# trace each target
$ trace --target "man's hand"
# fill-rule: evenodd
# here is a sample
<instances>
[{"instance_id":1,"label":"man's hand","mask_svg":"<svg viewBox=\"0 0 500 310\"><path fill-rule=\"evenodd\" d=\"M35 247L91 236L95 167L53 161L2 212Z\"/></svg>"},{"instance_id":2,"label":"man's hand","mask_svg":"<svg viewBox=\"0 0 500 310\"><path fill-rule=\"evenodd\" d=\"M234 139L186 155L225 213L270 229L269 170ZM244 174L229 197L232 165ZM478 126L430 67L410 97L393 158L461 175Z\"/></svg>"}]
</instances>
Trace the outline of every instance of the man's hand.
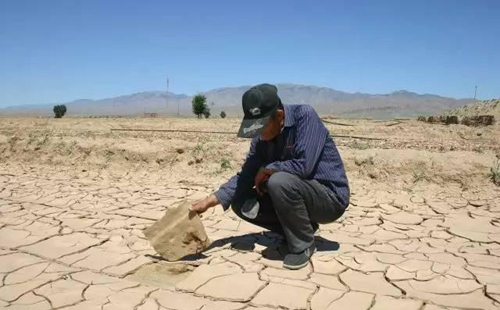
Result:
<instances>
[{"instance_id":1,"label":"man's hand","mask_svg":"<svg viewBox=\"0 0 500 310\"><path fill-rule=\"evenodd\" d=\"M216 196L212 194L208 197L202 200L196 202L192 204L192 205L189 210L194 211L199 214L203 213L208 210L208 209L217 205L220 203L216 197Z\"/></svg>"},{"instance_id":2,"label":"man's hand","mask_svg":"<svg viewBox=\"0 0 500 310\"><path fill-rule=\"evenodd\" d=\"M265 181L267 181L274 172L273 170L265 168L263 168L259 170L255 178L254 182L255 188L258 194L262 196L264 193L261 188L260 188Z\"/></svg>"}]
</instances>

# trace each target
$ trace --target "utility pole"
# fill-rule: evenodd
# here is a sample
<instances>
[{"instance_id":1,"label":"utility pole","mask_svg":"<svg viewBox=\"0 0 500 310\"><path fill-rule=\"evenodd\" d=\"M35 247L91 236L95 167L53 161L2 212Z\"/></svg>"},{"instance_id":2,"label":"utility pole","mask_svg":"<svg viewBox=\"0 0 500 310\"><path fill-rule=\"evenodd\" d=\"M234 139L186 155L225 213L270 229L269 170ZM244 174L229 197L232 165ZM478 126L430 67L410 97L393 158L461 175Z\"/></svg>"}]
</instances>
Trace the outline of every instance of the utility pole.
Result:
<instances>
[{"instance_id":1,"label":"utility pole","mask_svg":"<svg viewBox=\"0 0 500 310\"><path fill-rule=\"evenodd\" d=\"M477 90L478 86L475 86L475 89L474 100L476 100Z\"/></svg>"}]
</instances>

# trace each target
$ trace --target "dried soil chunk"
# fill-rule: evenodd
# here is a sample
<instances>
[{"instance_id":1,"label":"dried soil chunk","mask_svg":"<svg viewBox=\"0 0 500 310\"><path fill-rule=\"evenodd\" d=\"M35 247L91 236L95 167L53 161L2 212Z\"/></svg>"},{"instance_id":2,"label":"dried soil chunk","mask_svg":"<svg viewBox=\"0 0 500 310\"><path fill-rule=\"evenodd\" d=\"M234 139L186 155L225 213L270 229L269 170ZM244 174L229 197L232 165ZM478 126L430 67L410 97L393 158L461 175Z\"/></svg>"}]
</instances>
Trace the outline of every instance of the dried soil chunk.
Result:
<instances>
[{"instance_id":1,"label":"dried soil chunk","mask_svg":"<svg viewBox=\"0 0 500 310\"><path fill-rule=\"evenodd\" d=\"M144 233L157 253L167 260L170 261L178 260L186 256L199 253L208 247L210 242L204 228L199 216L196 212L189 211L189 202L183 202L177 206L168 209L163 217L150 227L145 230Z\"/></svg>"}]
</instances>

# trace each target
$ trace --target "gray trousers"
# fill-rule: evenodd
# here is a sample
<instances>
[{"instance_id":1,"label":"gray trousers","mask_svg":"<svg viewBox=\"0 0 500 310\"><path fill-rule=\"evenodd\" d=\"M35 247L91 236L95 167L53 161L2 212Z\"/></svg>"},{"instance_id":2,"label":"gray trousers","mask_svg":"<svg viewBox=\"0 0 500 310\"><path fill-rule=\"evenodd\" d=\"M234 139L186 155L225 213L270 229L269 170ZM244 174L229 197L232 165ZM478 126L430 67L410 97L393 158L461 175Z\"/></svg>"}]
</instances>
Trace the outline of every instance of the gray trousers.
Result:
<instances>
[{"instance_id":1,"label":"gray trousers","mask_svg":"<svg viewBox=\"0 0 500 310\"><path fill-rule=\"evenodd\" d=\"M254 189L242 193L233 200L232 209L238 216L247 221L285 236L291 253L299 253L311 246L314 242L314 234L320 224L330 223L341 217L344 211L339 202L329 193L327 188L316 180L303 180L298 176L284 172L276 172L269 179L267 183L267 195L259 196ZM251 219L242 208L247 208L248 201L258 201L258 212Z\"/></svg>"}]
</instances>

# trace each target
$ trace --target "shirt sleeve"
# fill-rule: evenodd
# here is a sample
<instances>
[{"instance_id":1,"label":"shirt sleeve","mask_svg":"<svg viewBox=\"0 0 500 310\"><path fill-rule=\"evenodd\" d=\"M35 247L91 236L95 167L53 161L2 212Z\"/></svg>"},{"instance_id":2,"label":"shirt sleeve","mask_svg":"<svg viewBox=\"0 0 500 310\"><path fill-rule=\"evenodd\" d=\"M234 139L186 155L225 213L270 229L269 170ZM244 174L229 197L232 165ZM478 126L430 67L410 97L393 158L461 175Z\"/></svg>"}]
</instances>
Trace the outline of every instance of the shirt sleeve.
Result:
<instances>
[{"instance_id":1,"label":"shirt sleeve","mask_svg":"<svg viewBox=\"0 0 500 310\"><path fill-rule=\"evenodd\" d=\"M233 176L214 193L217 198L225 210L227 210L238 192L250 189L254 186L254 179L259 169L263 164L262 149L262 144L259 137L255 137L252 141L248 154L240 172Z\"/></svg>"},{"instance_id":2,"label":"shirt sleeve","mask_svg":"<svg viewBox=\"0 0 500 310\"><path fill-rule=\"evenodd\" d=\"M326 142L326 139L329 133L321 121L315 110L311 106L306 106L297 112L295 123L297 124L295 145L294 158L289 160L273 162L265 167L271 169L277 172L279 171L286 172L297 175L305 179L309 178L312 174L317 164Z\"/></svg>"}]
</instances>

